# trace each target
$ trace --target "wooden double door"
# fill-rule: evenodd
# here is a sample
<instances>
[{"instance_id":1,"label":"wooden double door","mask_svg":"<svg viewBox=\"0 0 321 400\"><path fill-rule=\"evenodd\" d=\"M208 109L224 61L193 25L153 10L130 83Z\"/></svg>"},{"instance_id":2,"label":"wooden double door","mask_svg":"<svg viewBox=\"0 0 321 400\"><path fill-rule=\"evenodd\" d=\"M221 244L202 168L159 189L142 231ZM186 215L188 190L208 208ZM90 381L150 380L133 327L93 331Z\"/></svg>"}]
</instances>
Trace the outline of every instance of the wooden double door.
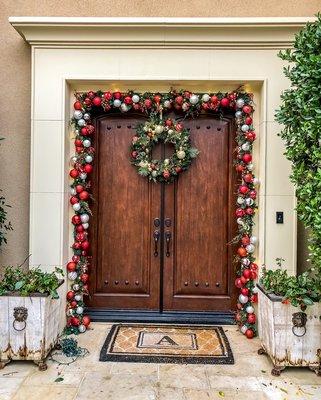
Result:
<instances>
[{"instance_id":1,"label":"wooden double door","mask_svg":"<svg viewBox=\"0 0 321 400\"><path fill-rule=\"evenodd\" d=\"M192 143L200 152L188 170L181 174L176 182L171 184L156 184L138 175L136 168L129 162L129 148L137 123L145 121L142 117L134 115L118 116L97 117L96 154L93 187L95 202L93 209L94 218L91 233L93 242L91 274L91 295L87 305L92 308L167 311L229 311L235 304L234 276L232 263L233 249L228 243L235 235L233 212L235 201L235 177L233 165L234 127L232 118L218 119L211 115L193 120L184 120L184 126L190 129ZM173 148L159 144L154 151L155 158L165 158L171 155Z\"/></svg>"}]
</instances>

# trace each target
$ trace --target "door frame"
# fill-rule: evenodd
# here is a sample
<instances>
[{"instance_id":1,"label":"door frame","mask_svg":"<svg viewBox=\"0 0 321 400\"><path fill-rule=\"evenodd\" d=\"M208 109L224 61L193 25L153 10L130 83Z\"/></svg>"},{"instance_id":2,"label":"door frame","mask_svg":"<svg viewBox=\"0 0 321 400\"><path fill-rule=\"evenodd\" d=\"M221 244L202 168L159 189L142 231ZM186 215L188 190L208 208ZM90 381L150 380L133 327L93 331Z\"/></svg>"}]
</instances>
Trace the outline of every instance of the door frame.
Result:
<instances>
[{"instance_id":1,"label":"door frame","mask_svg":"<svg viewBox=\"0 0 321 400\"><path fill-rule=\"evenodd\" d=\"M118 322L124 321L131 322L175 322L185 324L191 323L210 324L235 324L235 310L221 311L213 311L209 312L199 311L153 311L134 309L111 309L86 306L85 313L94 321L103 322L107 321ZM216 112L209 111L202 115L210 116L214 119L221 119L230 122L229 134L231 134L232 140L229 147L232 149L236 147L236 129L234 113L225 111L223 115ZM232 303L236 303L237 295L237 291L234 284L233 270L234 262L228 269L228 284L232 291L231 297ZM116 115L120 117L122 115L116 112L108 113L102 112L94 116L95 120L95 126L97 126L99 119ZM233 236L237 235L236 223L231 212L228 217L229 231L233 232ZM92 205L93 216L92 225L96 226L97 222L97 204ZM229 180L232 179L232 184L236 189L237 181L237 175L233 167ZM91 263L92 267L92 272L90 272L95 280L96 271L94 256ZM132 112L124 115L131 117L136 115L143 119L146 115L139 113ZM233 163L234 158L231 150L228 156L233 158L229 162L229 168ZM160 269L160 286L162 290L163 271ZM178 121L184 119L180 113L175 113ZM97 176L96 174L94 184L97 185ZM231 243L229 253L233 252ZM93 248L99 244L93 242ZM91 234L91 239L95 238L95 235ZM97 135L95 140L98 141Z\"/></svg>"}]
</instances>

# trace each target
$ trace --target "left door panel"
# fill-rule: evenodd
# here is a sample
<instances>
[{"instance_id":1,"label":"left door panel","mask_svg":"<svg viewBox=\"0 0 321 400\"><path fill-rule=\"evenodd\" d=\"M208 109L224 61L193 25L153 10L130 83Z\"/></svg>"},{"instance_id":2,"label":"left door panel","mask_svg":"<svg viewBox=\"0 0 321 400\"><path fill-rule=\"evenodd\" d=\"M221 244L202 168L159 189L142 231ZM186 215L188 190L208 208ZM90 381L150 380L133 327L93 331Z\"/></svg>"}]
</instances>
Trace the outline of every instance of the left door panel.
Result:
<instances>
[{"instance_id":1,"label":"left door panel","mask_svg":"<svg viewBox=\"0 0 321 400\"><path fill-rule=\"evenodd\" d=\"M138 175L137 171L130 163L130 157L129 150L135 126L142 120L142 116L120 116L97 117L96 124L97 133L95 145L96 149L95 166L93 177L93 193L94 199L92 228L91 232L93 244L92 250L93 264L91 270L91 295L87 305L91 307L122 309L141 309L158 310L160 302L160 248L156 257L155 250L154 232L158 229L154 225L154 220L161 217L160 202L161 185L152 184Z\"/></svg>"}]
</instances>

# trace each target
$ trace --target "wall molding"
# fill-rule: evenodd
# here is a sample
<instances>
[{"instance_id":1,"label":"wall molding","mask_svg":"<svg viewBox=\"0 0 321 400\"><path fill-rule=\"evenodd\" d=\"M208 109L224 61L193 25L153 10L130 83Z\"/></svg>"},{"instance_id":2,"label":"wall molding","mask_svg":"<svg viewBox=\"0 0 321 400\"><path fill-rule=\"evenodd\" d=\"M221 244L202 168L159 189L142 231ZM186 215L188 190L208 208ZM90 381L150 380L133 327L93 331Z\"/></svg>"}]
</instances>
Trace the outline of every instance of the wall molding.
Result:
<instances>
[{"instance_id":1,"label":"wall molding","mask_svg":"<svg viewBox=\"0 0 321 400\"><path fill-rule=\"evenodd\" d=\"M262 49L279 49L291 46L295 35L308 21L314 21L315 17L261 18L142 18L96 18L36 17L10 17L9 22L23 38L27 42L31 45L57 47L66 46L75 47L140 48L185 48Z\"/></svg>"}]
</instances>

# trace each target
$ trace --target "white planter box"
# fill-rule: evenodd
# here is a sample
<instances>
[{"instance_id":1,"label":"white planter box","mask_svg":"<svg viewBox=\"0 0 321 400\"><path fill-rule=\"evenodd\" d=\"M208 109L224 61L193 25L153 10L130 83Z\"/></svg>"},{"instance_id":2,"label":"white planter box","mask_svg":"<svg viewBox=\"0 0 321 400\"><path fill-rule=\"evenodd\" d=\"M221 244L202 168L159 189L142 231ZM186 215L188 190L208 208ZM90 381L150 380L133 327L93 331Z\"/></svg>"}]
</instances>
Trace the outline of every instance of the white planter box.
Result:
<instances>
[{"instance_id":1,"label":"white planter box","mask_svg":"<svg viewBox=\"0 0 321 400\"><path fill-rule=\"evenodd\" d=\"M35 294L29 297L25 297L13 295L0 296L0 369L12 360L32 360L38 365L40 370L45 370L47 367L45 360L48 354L55 345L60 332L59 327L63 290L62 283L57 290L59 295L59 299L53 299L48 295ZM19 316L15 315L15 311L21 316L27 310L27 316L25 321L19 321Z\"/></svg>"},{"instance_id":2,"label":"white planter box","mask_svg":"<svg viewBox=\"0 0 321 400\"><path fill-rule=\"evenodd\" d=\"M272 375L280 375L281 371L287 366L296 367L308 367L313 370L319 375L321 375L321 303L316 303L312 306L308 306L305 312L307 318L305 327L297 327L293 328L293 314L300 312L300 309L288 304L283 304L280 296L266 294L262 288L258 285L259 291L258 308L259 322L258 331L262 346L259 350L259 354L268 354L273 362L274 366L272 370Z\"/></svg>"}]
</instances>

